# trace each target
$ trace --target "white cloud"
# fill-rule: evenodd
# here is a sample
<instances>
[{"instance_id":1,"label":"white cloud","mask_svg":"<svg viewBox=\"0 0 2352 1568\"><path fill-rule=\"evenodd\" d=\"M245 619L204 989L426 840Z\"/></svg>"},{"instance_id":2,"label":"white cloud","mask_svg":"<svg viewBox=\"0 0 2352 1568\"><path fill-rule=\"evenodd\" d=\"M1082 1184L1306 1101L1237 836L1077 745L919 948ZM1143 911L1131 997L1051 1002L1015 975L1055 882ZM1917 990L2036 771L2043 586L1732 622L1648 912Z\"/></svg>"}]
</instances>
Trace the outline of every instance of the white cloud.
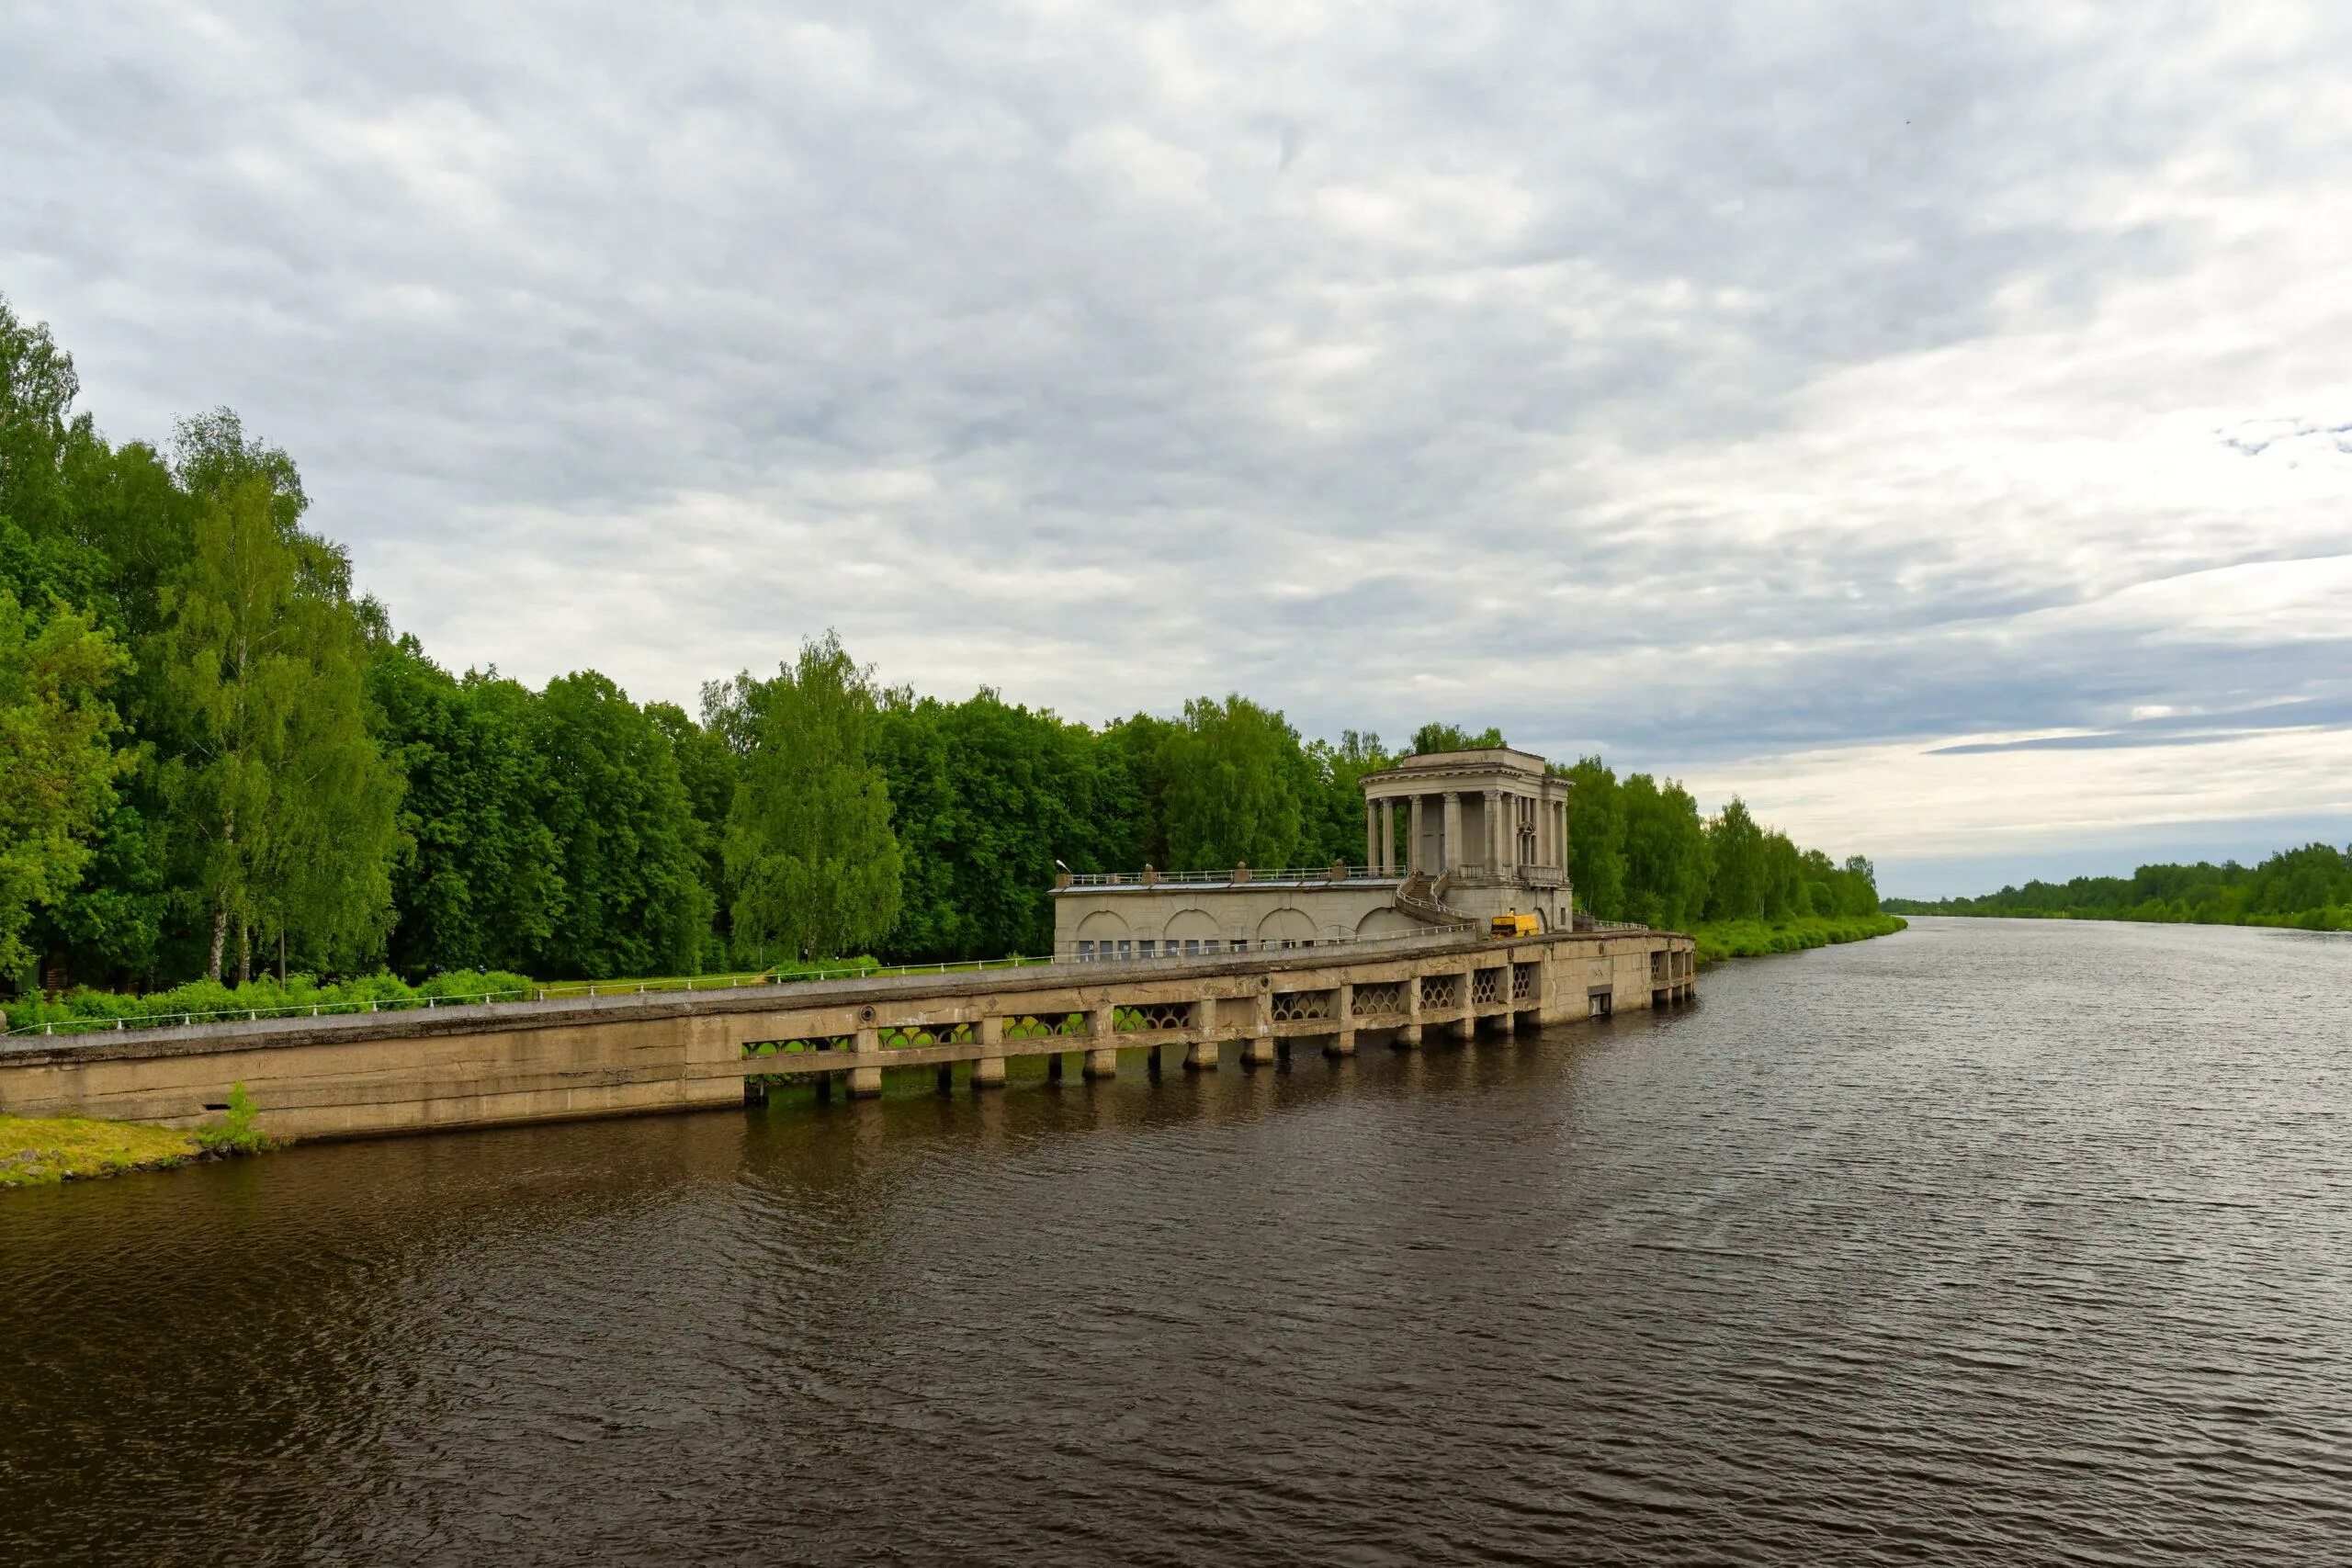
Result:
<instances>
[{"instance_id":1,"label":"white cloud","mask_svg":"<svg viewBox=\"0 0 2352 1568\"><path fill-rule=\"evenodd\" d=\"M648 697L779 658L829 623L889 678L952 693L984 682L1089 718L1239 686L1319 731L1447 716L1693 777L1838 846L1926 857L1999 833L2064 854L2099 811L2151 826L2339 813L2340 739L2352 713L2340 604L2352 550L2352 321L2340 259L2352 252L2352 17L2335 6L1713 7L1213 5L1154 16L1088 3L451 12L152 4L106 17L36 0L0 16L0 288L76 351L90 406L119 437L225 400L301 459L323 527L352 542L362 579L444 659L536 678L594 664ZM2138 731L2264 707L2300 716L2181 741ZM2071 749L1950 750L2072 734Z\"/></svg>"}]
</instances>

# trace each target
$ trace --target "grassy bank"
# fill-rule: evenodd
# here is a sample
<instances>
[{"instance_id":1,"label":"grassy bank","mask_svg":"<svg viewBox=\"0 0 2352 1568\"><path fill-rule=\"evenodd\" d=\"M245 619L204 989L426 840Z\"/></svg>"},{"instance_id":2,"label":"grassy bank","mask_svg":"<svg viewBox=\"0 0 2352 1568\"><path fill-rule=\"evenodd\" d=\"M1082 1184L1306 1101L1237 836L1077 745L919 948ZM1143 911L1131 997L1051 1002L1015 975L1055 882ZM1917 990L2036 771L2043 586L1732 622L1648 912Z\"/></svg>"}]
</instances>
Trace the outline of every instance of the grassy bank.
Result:
<instances>
[{"instance_id":1,"label":"grassy bank","mask_svg":"<svg viewBox=\"0 0 2352 1568\"><path fill-rule=\"evenodd\" d=\"M0 1189L34 1186L179 1165L204 1153L193 1133L141 1124L79 1118L31 1119L0 1116Z\"/></svg>"},{"instance_id":2,"label":"grassy bank","mask_svg":"<svg viewBox=\"0 0 2352 1568\"><path fill-rule=\"evenodd\" d=\"M1701 923L1693 928L1699 962L1703 967L1729 958L1788 953L1888 935L1905 929L1907 922L1899 916L1885 913L1866 916L1796 918L1782 921L1727 921Z\"/></svg>"}]
</instances>

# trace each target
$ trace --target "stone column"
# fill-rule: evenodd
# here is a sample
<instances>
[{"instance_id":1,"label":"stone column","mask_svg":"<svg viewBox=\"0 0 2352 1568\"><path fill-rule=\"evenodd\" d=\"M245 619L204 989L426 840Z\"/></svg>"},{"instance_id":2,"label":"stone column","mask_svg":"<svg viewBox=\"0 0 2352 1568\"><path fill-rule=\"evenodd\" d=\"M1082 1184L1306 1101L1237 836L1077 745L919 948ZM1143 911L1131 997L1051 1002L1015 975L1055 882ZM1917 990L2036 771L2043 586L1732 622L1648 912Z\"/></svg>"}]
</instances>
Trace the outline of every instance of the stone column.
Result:
<instances>
[{"instance_id":1,"label":"stone column","mask_svg":"<svg viewBox=\"0 0 2352 1568\"><path fill-rule=\"evenodd\" d=\"M1484 808L1487 845L1486 863L1489 874L1499 874L1505 863L1506 852L1504 846L1506 834L1503 818L1506 796L1498 787L1484 791Z\"/></svg>"},{"instance_id":2,"label":"stone column","mask_svg":"<svg viewBox=\"0 0 2352 1568\"><path fill-rule=\"evenodd\" d=\"M1378 856L1374 863L1375 874L1386 876L1396 875L1397 859L1395 845L1395 800L1385 798L1378 802L1379 827L1378 844Z\"/></svg>"},{"instance_id":3,"label":"stone column","mask_svg":"<svg viewBox=\"0 0 2352 1568\"><path fill-rule=\"evenodd\" d=\"M1555 804L1554 841L1554 865L1555 869L1566 870L1569 845L1569 823L1566 799L1563 798Z\"/></svg>"},{"instance_id":4,"label":"stone column","mask_svg":"<svg viewBox=\"0 0 2352 1568\"><path fill-rule=\"evenodd\" d=\"M1275 1061L1275 1043L1272 1032L1272 999L1270 987L1260 989L1251 998L1251 1022L1244 1054L1244 1066L1254 1066L1271 1065Z\"/></svg>"},{"instance_id":5,"label":"stone column","mask_svg":"<svg viewBox=\"0 0 2352 1568\"><path fill-rule=\"evenodd\" d=\"M1408 841L1405 862L1407 872L1425 871L1423 841L1424 823L1424 796L1417 794L1408 799Z\"/></svg>"},{"instance_id":6,"label":"stone column","mask_svg":"<svg viewBox=\"0 0 2352 1568\"><path fill-rule=\"evenodd\" d=\"M1334 1016L1336 1032L1326 1043L1326 1055L1336 1057L1352 1056L1356 1050L1356 1041L1352 1020L1352 985L1343 983L1336 987Z\"/></svg>"},{"instance_id":7,"label":"stone column","mask_svg":"<svg viewBox=\"0 0 2352 1568\"><path fill-rule=\"evenodd\" d=\"M1365 805L1365 857L1364 863L1372 874L1378 874L1379 865L1377 844L1378 811L1374 803L1367 798Z\"/></svg>"},{"instance_id":8,"label":"stone column","mask_svg":"<svg viewBox=\"0 0 2352 1568\"><path fill-rule=\"evenodd\" d=\"M1447 791L1442 793L1442 841L1438 857L1440 873L1461 864L1461 798L1459 791Z\"/></svg>"},{"instance_id":9,"label":"stone column","mask_svg":"<svg viewBox=\"0 0 2352 1568\"><path fill-rule=\"evenodd\" d=\"M1089 1038L1082 1066L1082 1074L1087 1079L1114 1078L1116 1075L1115 1015L1114 1008L1103 1006L1089 1011Z\"/></svg>"},{"instance_id":10,"label":"stone column","mask_svg":"<svg viewBox=\"0 0 2352 1568\"><path fill-rule=\"evenodd\" d=\"M846 1092L852 1098L872 1098L881 1093L881 1069L878 1065L870 1066L853 1066L847 1074ZM854 1049L860 1056L879 1052L878 1032L873 1025L860 1025L855 1032Z\"/></svg>"},{"instance_id":11,"label":"stone column","mask_svg":"<svg viewBox=\"0 0 2352 1568\"><path fill-rule=\"evenodd\" d=\"M1215 998L1204 994L1193 1003L1193 1017L1195 1038L1187 1045L1183 1066L1189 1071L1215 1071L1219 1064L1219 1048L1215 1036L1216 1004Z\"/></svg>"},{"instance_id":12,"label":"stone column","mask_svg":"<svg viewBox=\"0 0 2352 1568\"><path fill-rule=\"evenodd\" d=\"M976 1089L1003 1087L1006 1077L1006 1058L1001 1054L984 1055L975 1060L972 1066L971 1085ZM1003 1019L990 1015L980 1020L976 1028L976 1040L984 1048L1001 1047Z\"/></svg>"}]
</instances>

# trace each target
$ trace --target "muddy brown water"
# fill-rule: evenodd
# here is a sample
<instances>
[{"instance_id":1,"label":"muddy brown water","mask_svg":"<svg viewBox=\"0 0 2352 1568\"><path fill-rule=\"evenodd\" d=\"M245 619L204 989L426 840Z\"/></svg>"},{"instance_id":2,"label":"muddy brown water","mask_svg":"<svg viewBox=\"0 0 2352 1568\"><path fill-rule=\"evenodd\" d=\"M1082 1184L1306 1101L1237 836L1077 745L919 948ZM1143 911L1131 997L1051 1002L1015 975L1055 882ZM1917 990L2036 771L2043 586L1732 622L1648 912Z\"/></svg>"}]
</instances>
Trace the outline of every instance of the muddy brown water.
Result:
<instances>
[{"instance_id":1,"label":"muddy brown water","mask_svg":"<svg viewBox=\"0 0 2352 1568\"><path fill-rule=\"evenodd\" d=\"M1042 1083L941 1100L915 1075L882 1100L298 1148L265 1160L0 1197L0 1562L1395 1563L1581 1562L2318 1563L2352 1562L2352 940L2269 931L1920 920L1903 937L1713 972L1694 1007L1404 1057L1377 1047L1341 1066L1302 1049L1289 1070Z\"/></svg>"}]
</instances>

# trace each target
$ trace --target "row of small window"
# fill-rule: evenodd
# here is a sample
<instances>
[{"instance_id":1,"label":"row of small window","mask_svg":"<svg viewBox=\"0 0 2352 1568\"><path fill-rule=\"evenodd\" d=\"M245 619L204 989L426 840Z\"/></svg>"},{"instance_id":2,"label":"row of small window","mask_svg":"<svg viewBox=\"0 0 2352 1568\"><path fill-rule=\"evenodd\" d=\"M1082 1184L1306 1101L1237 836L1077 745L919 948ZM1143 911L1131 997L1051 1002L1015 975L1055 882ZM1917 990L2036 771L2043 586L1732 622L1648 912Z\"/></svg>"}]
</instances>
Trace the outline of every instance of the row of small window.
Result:
<instances>
[{"instance_id":1,"label":"row of small window","mask_svg":"<svg viewBox=\"0 0 2352 1568\"><path fill-rule=\"evenodd\" d=\"M1115 961L1140 958L1215 955L1228 952L1244 953L1251 950L1251 943L1244 938L1227 942L1217 938L1170 940L1160 942L1156 939L1079 941L1076 955L1079 961ZM1257 944L1260 952L1315 947L1314 940L1266 939Z\"/></svg>"}]
</instances>

